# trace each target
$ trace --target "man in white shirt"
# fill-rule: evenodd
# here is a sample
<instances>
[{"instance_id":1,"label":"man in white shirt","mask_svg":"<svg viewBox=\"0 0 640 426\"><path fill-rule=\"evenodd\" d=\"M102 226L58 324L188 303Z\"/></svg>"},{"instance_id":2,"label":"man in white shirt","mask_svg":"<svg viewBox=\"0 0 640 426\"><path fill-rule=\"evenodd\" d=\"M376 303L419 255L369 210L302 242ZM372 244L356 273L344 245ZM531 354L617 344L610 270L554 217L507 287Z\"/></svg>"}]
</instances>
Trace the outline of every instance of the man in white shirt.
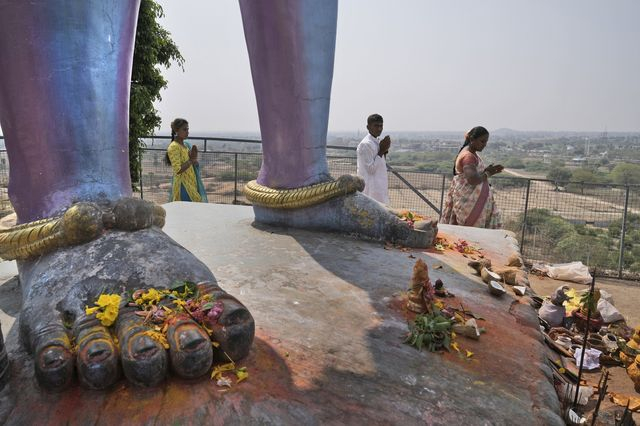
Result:
<instances>
[{"instance_id":1,"label":"man in white shirt","mask_svg":"<svg viewBox=\"0 0 640 426\"><path fill-rule=\"evenodd\" d=\"M381 141L379 138L383 129L383 119L381 115L377 114L371 114L367 120L367 130L369 132L359 144L357 148L357 175L364 179L365 185L363 192L366 195L384 204L389 204L387 171L385 158L391 143L390 137L387 135Z\"/></svg>"}]
</instances>

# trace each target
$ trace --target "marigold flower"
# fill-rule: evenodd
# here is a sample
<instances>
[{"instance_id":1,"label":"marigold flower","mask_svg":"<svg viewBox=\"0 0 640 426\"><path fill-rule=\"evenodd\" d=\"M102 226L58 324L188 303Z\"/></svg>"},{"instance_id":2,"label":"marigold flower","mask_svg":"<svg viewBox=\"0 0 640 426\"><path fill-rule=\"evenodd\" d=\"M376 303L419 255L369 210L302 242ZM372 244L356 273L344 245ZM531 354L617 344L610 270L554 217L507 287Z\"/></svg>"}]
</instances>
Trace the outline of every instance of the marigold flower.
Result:
<instances>
[{"instance_id":1,"label":"marigold flower","mask_svg":"<svg viewBox=\"0 0 640 426\"><path fill-rule=\"evenodd\" d=\"M95 303L96 307L86 307L85 310L86 315L91 315L97 312L96 319L100 320L101 324L107 327L112 325L117 318L121 299L121 296L117 294L101 294Z\"/></svg>"}]
</instances>

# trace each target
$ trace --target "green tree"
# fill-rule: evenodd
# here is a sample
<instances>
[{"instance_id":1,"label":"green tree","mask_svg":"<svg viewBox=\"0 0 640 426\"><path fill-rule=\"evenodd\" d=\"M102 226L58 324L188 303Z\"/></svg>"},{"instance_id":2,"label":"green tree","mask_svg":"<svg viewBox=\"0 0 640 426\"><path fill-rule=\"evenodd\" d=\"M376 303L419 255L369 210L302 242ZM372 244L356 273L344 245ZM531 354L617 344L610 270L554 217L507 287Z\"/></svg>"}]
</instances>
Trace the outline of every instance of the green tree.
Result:
<instances>
[{"instance_id":1,"label":"green tree","mask_svg":"<svg viewBox=\"0 0 640 426\"><path fill-rule=\"evenodd\" d=\"M632 213L627 214L626 231L628 234L633 230L640 230L640 215ZM614 220L609 224L608 229L608 235L612 238L620 238L620 236L622 225L622 217Z\"/></svg>"},{"instance_id":2,"label":"green tree","mask_svg":"<svg viewBox=\"0 0 640 426\"><path fill-rule=\"evenodd\" d=\"M562 185L569 181L573 173L569 169L562 167L558 168L554 168L549 171L546 176L547 179L553 181L556 185Z\"/></svg>"},{"instance_id":3,"label":"green tree","mask_svg":"<svg viewBox=\"0 0 640 426\"><path fill-rule=\"evenodd\" d=\"M599 180L596 174L592 169L584 167L576 169L572 172L571 179L572 182L587 183L595 183Z\"/></svg>"},{"instance_id":4,"label":"green tree","mask_svg":"<svg viewBox=\"0 0 640 426\"><path fill-rule=\"evenodd\" d=\"M617 255L616 251L607 246L597 237L572 233L557 241L557 246L553 249L553 253L560 262L581 261L588 266L597 266L601 268L612 268L616 267Z\"/></svg>"},{"instance_id":5,"label":"green tree","mask_svg":"<svg viewBox=\"0 0 640 426\"><path fill-rule=\"evenodd\" d=\"M553 215L549 210L543 209L532 209L527 213L526 228L531 230L535 228L542 234L549 238L552 241L556 242L565 237L577 233L573 225L561 217ZM522 223L522 217L519 222Z\"/></svg>"},{"instance_id":6,"label":"green tree","mask_svg":"<svg viewBox=\"0 0 640 426\"><path fill-rule=\"evenodd\" d=\"M525 168L527 171L536 172L542 172L546 171L550 169L550 164L547 164L542 161L538 160L529 160L525 161Z\"/></svg>"},{"instance_id":7,"label":"green tree","mask_svg":"<svg viewBox=\"0 0 640 426\"><path fill-rule=\"evenodd\" d=\"M134 52L130 97L129 126L129 149L130 171L133 189L137 189L141 170L141 163L142 151L145 145L141 138L152 133L160 126L161 120L153 103L161 99L160 91L167 87L167 81L163 78L160 66L167 68L174 64L183 67L184 59L172 39L169 32L160 26L157 20L164 15L162 7L153 0L142 0L140 6Z\"/></svg>"},{"instance_id":8,"label":"green tree","mask_svg":"<svg viewBox=\"0 0 640 426\"><path fill-rule=\"evenodd\" d=\"M571 177L571 184L567 188L570 192L575 192L579 189L581 194L584 194L585 183L596 183L600 182L600 178L597 174L592 168L586 167L582 167L577 169L573 170Z\"/></svg>"},{"instance_id":9,"label":"green tree","mask_svg":"<svg viewBox=\"0 0 640 426\"><path fill-rule=\"evenodd\" d=\"M618 163L613 169L611 173L611 177L613 181L617 184L626 185L636 184L640 184L640 165L633 164L627 163Z\"/></svg>"},{"instance_id":10,"label":"green tree","mask_svg":"<svg viewBox=\"0 0 640 426\"><path fill-rule=\"evenodd\" d=\"M525 167L525 163L520 158L516 157L508 157L503 163L503 165L508 168L520 169L524 169Z\"/></svg>"}]
</instances>

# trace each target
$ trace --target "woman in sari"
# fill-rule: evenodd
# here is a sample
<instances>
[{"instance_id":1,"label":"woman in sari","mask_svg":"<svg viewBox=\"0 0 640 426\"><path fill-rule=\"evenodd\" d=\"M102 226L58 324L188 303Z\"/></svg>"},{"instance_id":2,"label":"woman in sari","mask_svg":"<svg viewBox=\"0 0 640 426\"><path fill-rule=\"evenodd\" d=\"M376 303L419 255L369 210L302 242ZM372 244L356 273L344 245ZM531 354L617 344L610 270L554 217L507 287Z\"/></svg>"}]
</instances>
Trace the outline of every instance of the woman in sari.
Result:
<instances>
[{"instance_id":1,"label":"woman in sari","mask_svg":"<svg viewBox=\"0 0 640 426\"><path fill-rule=\"evenodd\" d=\"M489 139L489 132L481 125L470 130L465 136L465 141L456 158L453 170L454 177L446 197L446 201L440 223L496 229L502 227L501 214L495 203L488 178L502 171L504 166L498 165L485 166L482 160L477 153L484 149Z\"/></svg>"},{"instance_id":2,"label":"woman in sari","mask_svg":"<svg viewBox=\"0 0 640 426\"><path fill-rule=\"evenodd\" d=\"M177 118L171 123L172 135L172 141L167 149L166 162L172 167L173 171L172 183L170 191L169 201L182 201L207 202L207 196L200 175L199 164L197 160L197 146L192 146L185 140L189 134L189 127L188 123L185 119Z\"/></svg>"}]
</instances>

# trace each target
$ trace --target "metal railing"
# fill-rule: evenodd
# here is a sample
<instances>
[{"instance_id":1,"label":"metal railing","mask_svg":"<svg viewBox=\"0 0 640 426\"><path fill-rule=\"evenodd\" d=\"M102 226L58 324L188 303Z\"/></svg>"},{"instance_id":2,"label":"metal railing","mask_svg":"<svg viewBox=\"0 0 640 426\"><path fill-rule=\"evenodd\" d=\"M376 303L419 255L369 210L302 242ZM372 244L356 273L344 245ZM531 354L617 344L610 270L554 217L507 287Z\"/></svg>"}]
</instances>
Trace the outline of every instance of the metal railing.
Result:
<instances>
[{"instance_id":1,"label":"metal railing","mask_svg":"<svg viewBox=\"0 0 640 426\"><path fill-rule=\"evenodd\" d=\"M519 240L523 257L532 262L541 261L556 263L579 260L605 275L636 279L640 278L640 186L632 185L626 186L583 183L567 183L560 185L550 180L495 176L491 179L494 199L502 212L505 228L515 232ZM262 158L260 141L252 139L204 137L189 139L200 148L199 162L202 176L210 203L249 204L242 192L243 185L257 177ZM420 171L405 167L389 166L390 207L410 210L424 216L436 218L440 216L452 176ZM169 137L155 137L146 139L148 147L143 151L140 196L159 203L167 203L172 174L171 168L163 162ZM330 173L334 176L356 173L355 147L328 146L327 159ZM9 167L5 152L0 152L0 210L11 211L6 189Z\"/></svg>"}]
</instances>

